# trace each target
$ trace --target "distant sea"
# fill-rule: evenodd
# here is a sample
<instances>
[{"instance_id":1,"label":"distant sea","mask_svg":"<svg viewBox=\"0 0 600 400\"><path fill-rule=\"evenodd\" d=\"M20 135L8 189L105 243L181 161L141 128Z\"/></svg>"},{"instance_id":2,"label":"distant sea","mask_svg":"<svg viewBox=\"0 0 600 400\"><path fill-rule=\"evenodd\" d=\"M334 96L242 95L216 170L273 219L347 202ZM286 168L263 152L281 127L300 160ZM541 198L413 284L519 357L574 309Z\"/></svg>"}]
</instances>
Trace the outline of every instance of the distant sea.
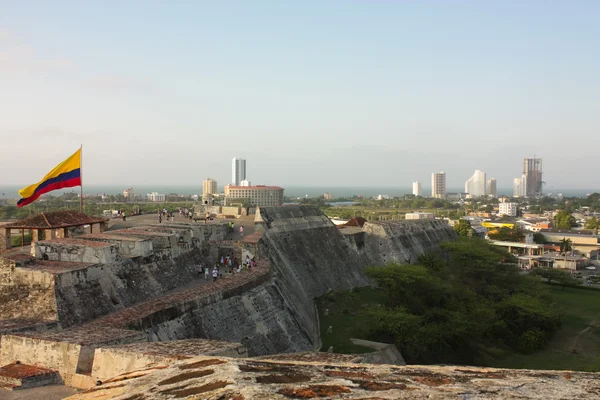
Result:
<instances>
[{"instance_id":1,"label":"distant sea","mask_svg":"<svg viewBox=\"0 0 600 400\"><path fill-rule=\"evenodd\" d=\"M330 193L336 197L349 197L356 195L371 197L381 194L393 197L412 193L412 188L408 187L329 187L303 186L283 186L285 189L285 196L292 197L315 197L326 193ZM173 193L187 195L201 194L202 190L202 186L191 186L141 185L139 186L133 186L135 193L144 195L148 193L156 192L166 194ZM114 185L86 185L84 188L84 195L90 195L115 194L122 193L126 186ZM553 189L551 193L545 194L557 195L561 192L564 197L584 197L588 194L596 192L600 192L600 188L595 189ZM0 185L0 198L19 198L18 192L23 186ZM498 195L512 195L512 188L498 188ZM78 187L55 192L57 194L68 192L80 192ZM449 188L447 192L454 193L464 192L464 188ZM424 188L422 194L426 196L430 194L430 188ZM218 190L223 191L222 186Z\"/></svg>"}]
</instances>

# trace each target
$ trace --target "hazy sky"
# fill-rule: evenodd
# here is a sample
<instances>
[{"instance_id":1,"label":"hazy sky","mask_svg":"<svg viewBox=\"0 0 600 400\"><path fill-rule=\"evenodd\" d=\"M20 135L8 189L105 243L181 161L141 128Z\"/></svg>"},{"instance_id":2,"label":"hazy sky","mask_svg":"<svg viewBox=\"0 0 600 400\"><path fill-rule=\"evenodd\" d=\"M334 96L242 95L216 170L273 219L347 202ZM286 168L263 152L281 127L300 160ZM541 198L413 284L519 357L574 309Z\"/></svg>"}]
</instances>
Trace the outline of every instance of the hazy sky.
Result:
<instances>
[{"instance_id":1,"label":"hazy sky","mask_svg":"<svg viewBox=\"0 0 600 400\"><path fill-rule=\"evenodd\" d=\"M40 179L50 168L84 144L84 181L96 184L198 184L209 175L222 184L229 180L232 156L248 159L248 178L255 184L342 186L378 185L408 187L414 179L429 187L432 171L447 171L449 187L462 186L476 168L498 179L498 187L510 187L521 171L524 156L542 156L548 186L597 188L600 142L600 1L402 1L398 0L234 1L0 1L0 184L30 184Z\"/></svg>"}]
</instances>

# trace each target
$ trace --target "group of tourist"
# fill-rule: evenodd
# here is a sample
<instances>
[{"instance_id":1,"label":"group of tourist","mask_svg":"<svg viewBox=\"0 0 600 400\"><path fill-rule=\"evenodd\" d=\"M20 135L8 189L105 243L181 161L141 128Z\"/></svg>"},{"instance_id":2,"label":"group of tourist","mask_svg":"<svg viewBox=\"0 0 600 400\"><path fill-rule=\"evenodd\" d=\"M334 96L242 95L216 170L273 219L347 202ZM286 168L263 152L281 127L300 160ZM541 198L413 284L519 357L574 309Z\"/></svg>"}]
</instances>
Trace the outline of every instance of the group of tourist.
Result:
<instances>
[{"instance_id":1,"label":"group of tourist","mask_svg":"<svg viewBox=\"0 0 600 400\"><path fill-rule=\"evenodd\" d=\"M240 273L245 270L256 266L256 262L255 257L251 258L247 254L244 263L238 263L237 259L232 255L221 256L220 260L216 261L211 271L209 266L205 266L201 263L197 266L197 270L200 276L207 280L212 274L213 282L216 282L218 278L222 277L221 270L228 272L229 274Z\"/></svg>"},{"instance_id":2,"label":"group of tourist","mask_svg":"<svg viewBox=\"0 0 600 400\"><path fill-rule=\"evenodd\" d=\"M180 217L187 218L191 220L193 217L193 211L192 209L184 208L179 208L179 213Z\"/></svg>"},{"instance_id":3,"label":"group of tourist","mask_svg":"<svg viewBox=\"0 0 600 400\"><path fill-rule=\"evenodd\" d=\"M159 223L162 223L163 219L166 219L167 222L174 222L175 218L175 212L172 210L167 210L166 208L158 211L158 217ZM180 217L189 219L193 219L193 210L186 208L179 208L179 213Z\"/></svg>"},{"instance_id":4,"label":"group of tourist","mask_svg":"<svg viewBox=\"0 0 600 400\"><path fill-rule=\"evenodd\" d=\"M229 232L231 233L234 232L235 228L234 222L232 221L228 221ZM241 225L240 224L239 231L241 236L243 236L244 231L244 227Z\"/></svg>"}]
</instances>

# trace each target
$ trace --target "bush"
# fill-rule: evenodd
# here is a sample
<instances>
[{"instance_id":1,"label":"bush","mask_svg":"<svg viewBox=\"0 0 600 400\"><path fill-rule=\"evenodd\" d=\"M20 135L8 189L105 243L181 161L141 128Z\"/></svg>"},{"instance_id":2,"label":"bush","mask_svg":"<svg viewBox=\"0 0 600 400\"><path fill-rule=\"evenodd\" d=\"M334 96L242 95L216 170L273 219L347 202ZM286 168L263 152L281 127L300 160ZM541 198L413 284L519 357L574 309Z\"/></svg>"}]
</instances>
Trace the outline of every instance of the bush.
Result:
<instances>
[{"instance_id":1,"label":"bush","mask_svg":"<svg viewBox=\"0 0 600 400\"><path fill-rule=\"evenodd\" d=\"M523 353L530 354L541 348L545 345L546 341L546 334L539 329L535 328L526 331L519 337L518 342L517 349Z\"/></svg>"}]
</instances>

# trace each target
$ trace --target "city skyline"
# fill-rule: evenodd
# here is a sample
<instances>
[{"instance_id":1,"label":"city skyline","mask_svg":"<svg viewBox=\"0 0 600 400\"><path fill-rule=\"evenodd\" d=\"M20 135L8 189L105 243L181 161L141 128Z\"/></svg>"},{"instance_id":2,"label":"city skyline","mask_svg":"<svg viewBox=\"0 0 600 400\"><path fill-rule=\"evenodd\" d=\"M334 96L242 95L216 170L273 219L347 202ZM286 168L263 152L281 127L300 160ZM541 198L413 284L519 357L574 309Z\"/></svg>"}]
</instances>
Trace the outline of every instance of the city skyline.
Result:
<instances>
[{"instance_id":1,"label":"city skyline","mask_svg":"<svg viewBox=\"0 0 600 400\"><path fill-rule=\"evenodd\" d=\"M600 3L591 1L509 3L500 1L436 4L379 1L276 3L259 0L251 4L235 0L231 2L154 3L142 2L12 2L3 6L0 33L0 101L3 105L0 136L7 145L0 148L0 167L7 171L0 185L26 185L37 181L44 171L83 144L84 184L146 185L167 182L174 185L198 183L197 173L224 182L231 180L222 150L252 160L252 181L278 185L348 186L359 180L375 186L389 185L390 181L427 183L432 171L446 170L448 187L461 187L475 167L497 178L499 187L510 187L513 178L520 175L522 158L543 155L545 188L586 188L594 180L599 142L596 92L600 92L600 54L589 50L600 47L600 30L595 17L600 11ZM555 145L566 142L570 149ZM207 150L206 142L218 151Z\"/></svg>"}]
</instances>

